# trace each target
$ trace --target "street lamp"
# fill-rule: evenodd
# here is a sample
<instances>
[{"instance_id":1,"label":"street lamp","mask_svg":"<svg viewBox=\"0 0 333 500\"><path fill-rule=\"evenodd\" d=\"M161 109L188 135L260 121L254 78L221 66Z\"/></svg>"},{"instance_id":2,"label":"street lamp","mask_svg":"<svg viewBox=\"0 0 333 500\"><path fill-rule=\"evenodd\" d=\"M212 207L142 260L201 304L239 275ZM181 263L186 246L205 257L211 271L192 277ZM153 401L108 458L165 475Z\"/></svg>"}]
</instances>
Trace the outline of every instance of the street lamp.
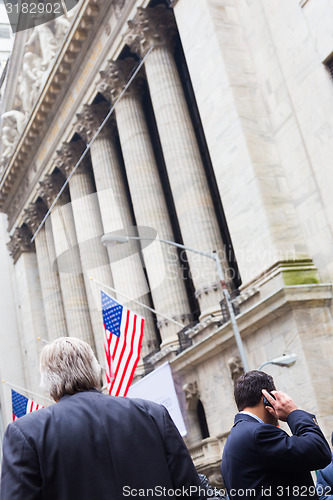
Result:
<instances>
[{"instance_id":1,"label":"street lamp","mask_svg":"<svg viewBox=\"0 0 333 500\"><path fill-rule=\"evenodd\" d=\"M229 292L226 284L222 266L216 250L211 253L200 251L172 241L154 237L121 235L110 233L102 236L101 241L103 245L107 246L109 242L121 243L125 243L131 240L146 240L162 242L190 252L198 254L214 260L216 265L220 282L228 309L233 330L236 342L238 348L245 372L249 371L249 368L241 337L236 320L235 314L233 309Z\"/></svg>"},{"instance_id":2,"label":"street lamp","mask_svg":"<svg viewBox=\"0 0 333 500\"><path fill-rule=\"evenodd\" d=\"M294 365L297 359L297 355L295 354L285 354L281 356L265 362L261 364L257 371L259 371L265 366L269 364L272 364L284 367L290 367Z\"/></svg>"}]
</instances>

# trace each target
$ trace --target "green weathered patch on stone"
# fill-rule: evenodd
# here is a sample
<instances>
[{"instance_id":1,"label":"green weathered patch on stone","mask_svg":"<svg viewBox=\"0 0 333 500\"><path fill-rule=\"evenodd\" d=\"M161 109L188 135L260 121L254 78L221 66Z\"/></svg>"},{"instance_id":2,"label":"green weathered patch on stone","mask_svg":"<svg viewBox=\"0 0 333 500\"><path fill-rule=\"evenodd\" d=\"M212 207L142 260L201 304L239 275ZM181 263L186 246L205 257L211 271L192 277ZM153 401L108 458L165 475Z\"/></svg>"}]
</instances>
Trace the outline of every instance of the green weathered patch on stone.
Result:
<instances>
[{"instance_id":1,"label":"green weathered patch on stone","mask_svg":"<svg viewBox=\"0 0 333 500\"><path fill-rule=\"evenodd\" d=\"M282 271L282 275L284 283L287 286L307 284L316 284L320 283L316 269L311 270L300 270Z\"/></svg>"},{"instance_id":2,"label":"green weathered patch on stone","mask_svg":"<svg viewBox=\"0 0 333 500\"><path fill-rule=\"evenodd\" d=\"M310 284L316 284L320 283L317 269L314 265L312 259L301 259L294 261L283 261L279 263L280 269L284 283L287 286L299 285Z\"/></svg>"}]
</instances>

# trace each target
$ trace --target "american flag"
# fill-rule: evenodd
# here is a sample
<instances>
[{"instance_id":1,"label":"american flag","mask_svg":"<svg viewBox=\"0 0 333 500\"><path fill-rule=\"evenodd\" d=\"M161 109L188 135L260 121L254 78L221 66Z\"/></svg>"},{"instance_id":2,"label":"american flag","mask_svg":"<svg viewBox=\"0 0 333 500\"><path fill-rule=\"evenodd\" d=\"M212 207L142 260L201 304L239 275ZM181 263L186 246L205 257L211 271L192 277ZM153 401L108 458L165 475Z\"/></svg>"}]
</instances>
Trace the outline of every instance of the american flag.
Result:
<instances>
[{"instance_id":1,"label":"american flag","mask_svg":"<svg viewBox=\"0 0 333 500\"><path fill-rule=\"evenodd\" d=\"M11 391L12 399L12 409L13 421L14 421L28 413L32 412L44 407L33 401L18 393L12 389Z\"/></svg>"},{"instance_id":2,"label":"american flag","mask_svg":"<svg viewBox=\"0 0 333 500\"><path fill-rule=\"evenodd\" d=\"M144 318L127 309L107 294L101 291L103 318L105 332L104 345L106 360L106 377L108 390L111 395L116 396L126 396L139 360L143 334L144 324Z\"/></svg>"}]
</instances>

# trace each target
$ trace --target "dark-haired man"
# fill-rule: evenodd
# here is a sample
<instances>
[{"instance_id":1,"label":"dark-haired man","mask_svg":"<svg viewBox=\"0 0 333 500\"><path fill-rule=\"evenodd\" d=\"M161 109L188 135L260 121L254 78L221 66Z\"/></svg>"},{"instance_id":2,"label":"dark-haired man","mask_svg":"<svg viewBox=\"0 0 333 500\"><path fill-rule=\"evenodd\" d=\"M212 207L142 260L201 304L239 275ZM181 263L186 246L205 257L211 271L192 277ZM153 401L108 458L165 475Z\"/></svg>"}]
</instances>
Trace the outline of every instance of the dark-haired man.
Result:
<instances>
[{"instance_id":1,"label":"dark-haired man","mask_svg":"<svg viewBox=\"0 0 333 500\"><path fill-rule=\"evenodd\" d=\"M222 475L230 498L235 499L247 497L258 499L284 499L317 498L310 471L325 467L331 460L330 448L318 425L315 416L300 409L288 395L275 389L273 378L263 372L254 370L244 374L235 383L234 394L237 407L239 411L235 418L235 422L225 446L222 459ZM277 426L278 420L287 422L292 432L292 437Z\"/></svg>"}]
</instances>

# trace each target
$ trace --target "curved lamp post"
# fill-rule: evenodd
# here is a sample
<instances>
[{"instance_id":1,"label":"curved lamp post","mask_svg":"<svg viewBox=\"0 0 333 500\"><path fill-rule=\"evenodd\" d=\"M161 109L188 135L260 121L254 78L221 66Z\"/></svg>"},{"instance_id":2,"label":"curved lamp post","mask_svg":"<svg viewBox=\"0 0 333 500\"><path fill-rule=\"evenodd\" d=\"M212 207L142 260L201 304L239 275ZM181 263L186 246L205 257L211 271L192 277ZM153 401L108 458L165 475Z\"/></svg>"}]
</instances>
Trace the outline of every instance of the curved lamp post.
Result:
<instances>
[{"instance_id":1,"label":"curved lamp post","mask_svg":"<svg viewBox=\"0 0 333 500\"><path fill-rule=\"evenodd\" d=\"M285 367L289 367L293 366L296 362L297 358L297 354L285 354L281 356L265 362L259 366L258 371L259 371L265 366L269 364L272 364Z\"/></svg>"},{"instance_id":2,"label":"curved lamp post","mask_svg":"<svg viewBox=\"0 0 333 500\"><path fill-rule=\"evenodd\" d=\"M236 342L238 348L245 372L249 371L249 368L241 337L236 320L235 314L233 309L229 292L227 288L222 266L216 250L210 253L197 250L175 242L168 240L158 238L148 237L122 235L118 235L110 233L102 236L101 241L103 245L107 246L109 242L120 243L125 243L131 240L144 240L157 241L165 243L187 251L189 251L209 258L215 261L216 266L219 278L228 309L233 330Z\"/></svg>"}]
</instances>

